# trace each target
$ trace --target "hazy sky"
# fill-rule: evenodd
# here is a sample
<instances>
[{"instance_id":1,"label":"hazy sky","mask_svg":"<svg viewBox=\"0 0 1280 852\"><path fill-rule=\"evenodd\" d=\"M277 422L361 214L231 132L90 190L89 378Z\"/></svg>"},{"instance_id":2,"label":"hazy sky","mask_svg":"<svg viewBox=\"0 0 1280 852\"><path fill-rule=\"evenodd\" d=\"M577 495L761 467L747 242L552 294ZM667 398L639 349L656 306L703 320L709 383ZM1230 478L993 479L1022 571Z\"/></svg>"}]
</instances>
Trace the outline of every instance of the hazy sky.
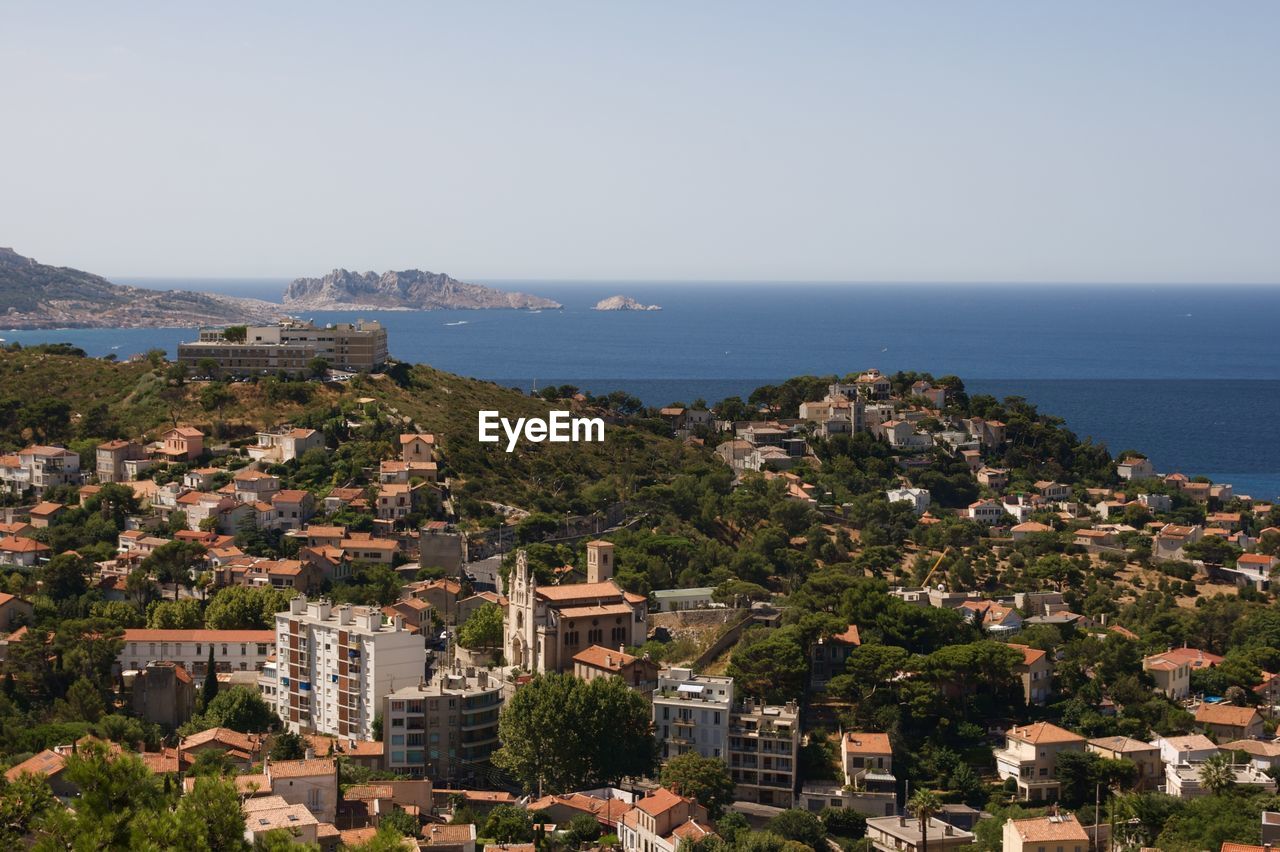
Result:
<instances>
[{"instance_id":1,"label":"hazy sky","mask_svg":"<svg viewBox=\"0 0 1280 852\"><path fill-rule=\"evenodd\" d=\"M44 261L113 275L286 276L320 274L335 266L379 270L418 267L469 278L965 280L1280 282L1280 2L1118 2L549 3L14 3L0 18L0 243Z\"/></svg>"}]
</instances>

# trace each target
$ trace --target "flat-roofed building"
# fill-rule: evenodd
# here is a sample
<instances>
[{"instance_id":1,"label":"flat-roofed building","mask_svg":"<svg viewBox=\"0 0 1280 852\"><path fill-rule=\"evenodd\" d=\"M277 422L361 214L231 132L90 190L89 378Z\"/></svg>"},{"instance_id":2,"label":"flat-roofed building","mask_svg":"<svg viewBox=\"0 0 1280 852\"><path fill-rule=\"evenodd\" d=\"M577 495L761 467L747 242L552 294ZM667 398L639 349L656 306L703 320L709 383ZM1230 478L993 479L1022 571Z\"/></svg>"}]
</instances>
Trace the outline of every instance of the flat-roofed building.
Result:
<instances>
[{"instance_id":1,"label":"flat-roofed building","mask_svg":"<svg viewBox=\"0 0 1280 852\"><path fill-rule=\"evenodd\" d=\"M309 322L288 321L272 326L247 326L244 340L227 340L223 329L200 329L198 341L178 344L178 360L191 370L207 359L215 361L219 375L258 375L282 372L297 375L310 374L314 359L323 359L330 368L351 372L373 371L386 363L388 354L386 329L379 322L359 320L355 323L334 323L319 327Z\"/></svg>"}]
</instances>

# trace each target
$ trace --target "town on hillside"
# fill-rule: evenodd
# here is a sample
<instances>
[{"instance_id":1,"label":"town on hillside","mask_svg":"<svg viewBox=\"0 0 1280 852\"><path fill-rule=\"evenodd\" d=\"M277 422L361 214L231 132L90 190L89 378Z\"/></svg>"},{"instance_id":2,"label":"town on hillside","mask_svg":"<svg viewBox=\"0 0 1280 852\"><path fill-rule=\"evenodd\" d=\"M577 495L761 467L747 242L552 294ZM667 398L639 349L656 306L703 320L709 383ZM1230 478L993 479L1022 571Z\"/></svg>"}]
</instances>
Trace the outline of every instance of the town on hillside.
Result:
<instances>
[{"instance_id":1,"label":"town on hillside","mask_svg":"<svg viewBox=\"0 0 1280 852\"><path fill-rule=\"evenodd\" d=\"M1280 613L1270 581L1280 561L1280 508L1221 483L1162 469L1136 449L1113 455L1022 399L969 395L959 377L873 371L794 379L741 398L649 408L623 393L596 397L576 387L545 388L537 397L390 361L384 328L372 322L327 329L295 323L205 330L170 363L161 354L112 365L59 346L0 352L0 812L0 848L75 848L74 837L103 838L94 848L696 852L1216 850L1262 852L1280 839ZM602 414L611 426L600 449L524 447L512 456L475 443L473 407L495 395L505 405L553 405ZM102 393L58 402L19 389L25 377L94 369Z\"/></svg>"}]
</instances>

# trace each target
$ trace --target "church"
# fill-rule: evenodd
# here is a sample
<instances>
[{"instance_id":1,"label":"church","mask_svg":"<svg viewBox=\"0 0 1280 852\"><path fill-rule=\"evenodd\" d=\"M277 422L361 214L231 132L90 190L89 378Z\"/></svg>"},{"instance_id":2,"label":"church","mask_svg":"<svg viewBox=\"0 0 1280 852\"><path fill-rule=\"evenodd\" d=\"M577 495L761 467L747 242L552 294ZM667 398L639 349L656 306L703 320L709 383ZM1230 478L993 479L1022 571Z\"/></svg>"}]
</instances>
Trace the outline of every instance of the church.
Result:
<instances>
[{"instance_id":1,"label":"church","mask_svg":"<svg viewBox=\"0 0 1280 852\"><path fill-rule=\"evenodd\" d=\"M598 646L616 649L644 644L647 637L647 596L623 591L614 580L614 545L598 540L587 543L587 574L585 583L539 586L523 550L517 553L516 562L507 583L504 629L504 656L507 663L533 673L573 671L573 656L589 647Z\"/></svg>"}]
</instances>

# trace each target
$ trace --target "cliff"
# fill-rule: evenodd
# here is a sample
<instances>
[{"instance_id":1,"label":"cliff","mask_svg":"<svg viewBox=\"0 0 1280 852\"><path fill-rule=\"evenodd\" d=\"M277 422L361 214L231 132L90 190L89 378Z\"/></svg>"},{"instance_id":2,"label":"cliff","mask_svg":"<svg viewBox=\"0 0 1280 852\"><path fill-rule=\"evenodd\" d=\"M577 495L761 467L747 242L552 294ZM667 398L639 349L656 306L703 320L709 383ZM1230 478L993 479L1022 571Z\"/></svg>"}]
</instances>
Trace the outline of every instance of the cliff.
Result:
<instances>
[{"instance_id":1,"label":"cliff","mask_svg":"<svg viewBox=\"0 0 1280 852\"><path fill-rule=\"evenodd\" d=\"M357 273L342 269L336 269L321 278L299 278L290 283L284 294L284 306L291 310L423 310L452 309L559 309L562 305L549 299L461 282L445 274L414 270Z\"/></svg>"},{"instance_id":2,"label":"cliff","mask_svg":"<svg viewBox=\"0 0 1280 852\"><path fill-rule=\"evenodd\" d=\"M616 295L599 301L592 309L599 311L657 311L662 309L660 305L645 305L630 297L622 295Z\"/></svg>"},{"instance_id":3,"label":"cliff","mask_svg":"<svg viewBox=\"0 0 1280 852\"><path fill-rule=\"evenodd\" d=\"M76 269L46 265L6 248L0 248L0 328L129 327L176 327L237 324L270 321L283 316L280 307L263 301L187 291L162 291L114 284L99 276Z\"/></svg>"}]
</instances>

